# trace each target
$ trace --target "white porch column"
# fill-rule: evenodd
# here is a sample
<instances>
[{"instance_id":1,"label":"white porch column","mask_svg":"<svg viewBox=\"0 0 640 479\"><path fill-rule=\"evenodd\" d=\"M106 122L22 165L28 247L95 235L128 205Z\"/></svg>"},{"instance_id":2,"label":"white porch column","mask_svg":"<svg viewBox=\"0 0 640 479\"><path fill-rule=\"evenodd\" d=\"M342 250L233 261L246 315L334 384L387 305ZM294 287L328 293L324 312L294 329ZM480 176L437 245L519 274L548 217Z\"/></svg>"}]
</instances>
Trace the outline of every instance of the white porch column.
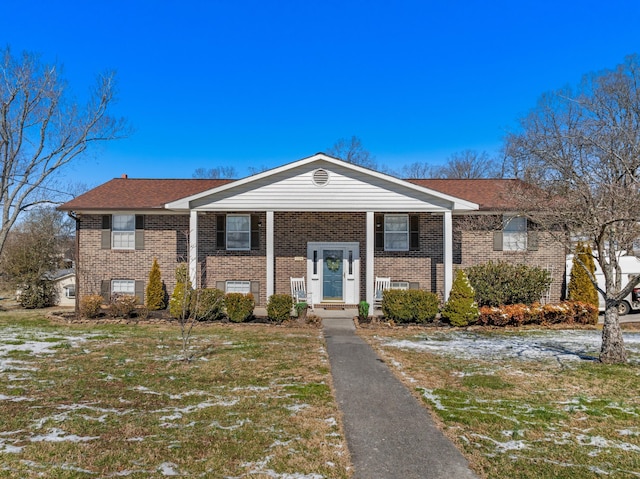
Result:
<instances>
[{"instance_id":1,"label":"white porch column","mask_svg":"<svg viewBox=\"0 0 640 479\"><path fill-rule=\"evenodd\" d=\"M365 276L366 280L366 300L370 307L370 311L373 312L375 280L374 275L374 261L375 239L375 223L374 212L368 211L366 215L366 272Z\"/></svg>"},{"instance_id":2,"label":"white porch column","mask_svg":"<svg viewBox=\"0 0 640 479\"><path fill-rule=\"evenodd\" d=\"M193 288L198 288L199 286L197 279L198 251L197 245L198 241L198 225L197 210L190 210L189 237L188 239L189 243L189 253L188 257L189 261L189 277Z\"/></svg>"},{"instance_id":3,"label":"white porch column","mask_svg":"<svg viewBox=\"0 0 640 479\"><path fill-rule=\"evenodd\" d=\"M444 212L443 223L443 235L444 239L443 250L444 278L444 300L447 301L452 287L453 279L453 249L452 226L452 212L449 210Z\"/></svg>"},{"instance_id":4,"label":"white porch column","mask_svg":"<svg viewBox=\"0 0 640 479\"><path fill-rule=\"evenodd\" d=\"M267 211L266 214L266 289L267 301L275 292L275 280L274 275L275 267L274 244L274 211Z\"/></svg>"}]
</instances>

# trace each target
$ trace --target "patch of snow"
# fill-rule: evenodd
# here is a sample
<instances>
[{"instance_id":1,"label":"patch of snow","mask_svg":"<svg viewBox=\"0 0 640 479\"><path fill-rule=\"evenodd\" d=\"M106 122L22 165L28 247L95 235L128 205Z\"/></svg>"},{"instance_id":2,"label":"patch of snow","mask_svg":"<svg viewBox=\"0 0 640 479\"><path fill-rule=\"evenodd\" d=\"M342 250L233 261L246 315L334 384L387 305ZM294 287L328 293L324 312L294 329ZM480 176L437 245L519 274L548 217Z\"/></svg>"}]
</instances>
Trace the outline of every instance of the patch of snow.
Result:
<instances>
[{"instance_id":1,"label":"patch of snow","mask_svg":"<svg viewBox=\"0 0 640 479\"><path fill-rule=\"evenodd\" d=\"M157 395L162 395L162 394L151 390L148 388L144 386L137 386L129 389L134 390L142 392L146 394Z\"/></svg>"},{"instance_id":2,"label":"patch of snow","mask_svg":"<svg viewBox=\"0 0 640 479\"><path fill-rule=\"evenodd\" d=\"M75 435L67 435L65 431L57 428L52 428L54 429L50 429L48 434L42 435L34 436L29 439L32 442L85 442L101 438L98 436L89 436L83 437Z\"/></svg>"},{"instance_id":3,"label":"patch of snow","mask_svg":"<svg viewBox=\"0 0 640 479\"><path fill-rule=\"evenodd\" d=\"M388 347L426 351L443 355L459 357L465 359L512 359L529 360L552 359L562 362L596 358L601 345L601 332L593 330L539 330L514 333L494 334L490 335L469 331L448 332L444 334L435 334L410 340L395 340L380 338L384 347ZM625 332L625 347L629 353L640 354L640 333Z\"/></svg>"},{"instance_id":4,"label":"patch of snow","mask_svg":"<svg viewBox=\"0 0 640 479\"><path fill-rule=\"evenodd\" d=\"M26 397L18 396L7 396L3 394L0 394L0 401L18 402L29 401L34 401L34 399Z\"/></svg>"},{"instance_id":5,"label":"patch of snow","mask_svg":"<svg viewBox=\"0 0 640 479\"><path fill-rule=\"evenodd\" d=\"M444 410L446 409L442 404L439 397L433 393L433 390L431 390L423 388L417 388L421 391L424 398L432 402L435 408L439 410Z\"/></svg>"},{"instance_id":6,"label":"patch of snow","mask_svg":"<svg viewBox=\"0 0 640 479\"><path fill-rule=\"evenodd\" d=\"M177 465L173 463L167 462L163 463L158 466L158 471L164 476L177 476L181 474L177 471Z\"/></svg>"},{"instance_id":7,"label":"patch of snow","mask_svg":"<svg viewBox=\"0 0 640 479\"><path fill-rule=\"evenodd\" d=\"M285 406L286 409L290 411L295 413L300 411L309 407L309 405L307 404L293 404L295 405L291 405Z\"/></svg>"},{"instance_id":8,"label":"patch of snow","mask_svg":"<svg viewBox=\"0 0 640 479\"><path fill-rule=\"evenodd\" d=\"M494 439L484 435L472 434L472 436L488 441L494 444L496 448L496 452L503 453L507 451L516 450L522 450L528 448L527 444L522 440L515 441L515 440L503 442L498 441Z\"/></svg>"},{"instance_id":9,"label":"patch of snow","mask_svg":"<svg viewBox=\"0 0 640 479\"><path fill-rule=\"evenodd\" d=\"M327 424L327 425L332 426L337 426L337 422L335 418L331 417L324 420Z\"/></svg>"}]
</instances>

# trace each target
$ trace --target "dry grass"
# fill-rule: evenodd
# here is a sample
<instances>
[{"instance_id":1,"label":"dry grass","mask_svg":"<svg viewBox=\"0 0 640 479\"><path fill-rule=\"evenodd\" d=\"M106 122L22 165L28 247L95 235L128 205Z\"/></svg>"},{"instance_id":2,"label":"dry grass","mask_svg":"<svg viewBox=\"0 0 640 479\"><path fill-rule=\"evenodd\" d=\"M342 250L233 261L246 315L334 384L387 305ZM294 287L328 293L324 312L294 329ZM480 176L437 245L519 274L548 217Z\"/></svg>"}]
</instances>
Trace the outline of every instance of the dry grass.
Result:
<instances>
[{"instance_id":1,"label":"dry grass","mask_svg":"<svg viewBox=\"0 0 640 479\"><path fill-rule=\"evenodd\" d=\"M516 331L467 332L447 330L427 330L380 328L360 330L360 334L373 346L409 388L428 405L446 433L456 442L480 476L490 478L635 478L640 477L640 357L637 347L639 334L636 330L624 333L637 344L630 350L631 364L620 366L603 365L593 360L573 358L566 345L553 342L565 334L591 334L583 331L567 333L555 330L546 332ZM514 344L521 356L488 351L484 357L473 357L474 343L493 344ZM535 359L542 350L533 348L529 354L524 346L528 340L541 338L550 355ZM467 349L447 354L448 344L465 337ZM594 352L589 344L575 347L585 359Z\"/></svg>"},{"instance_id":2,"label":"dry grass","mask_svg":"<svg viewBox=\"0 0 640 479\"><path fill-rule=\"evenodd\" d=\"M337 407L333 399L328 362L318 328L287 328L257 325L212 325L196 327L192 343L198 357L191 365L180 361L180 333L177 326L164 325L56 325L35 314L7 312L0 314L0 477L16 478L33 477L70 478L95 477L159 477L178 474L185 477L246 477L349 478L349 460Z\"/></svg>"}]
</instances>

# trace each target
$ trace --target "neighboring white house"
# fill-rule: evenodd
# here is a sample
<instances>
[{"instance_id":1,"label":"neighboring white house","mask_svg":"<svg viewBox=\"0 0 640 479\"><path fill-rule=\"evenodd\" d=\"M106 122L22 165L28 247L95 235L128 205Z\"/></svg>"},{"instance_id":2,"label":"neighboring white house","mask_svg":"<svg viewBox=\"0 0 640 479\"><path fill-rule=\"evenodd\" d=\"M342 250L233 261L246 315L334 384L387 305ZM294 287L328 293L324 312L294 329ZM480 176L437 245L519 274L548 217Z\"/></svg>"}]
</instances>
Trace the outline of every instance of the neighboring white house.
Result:
<instances>
[{"instance_id":1,"label":"neighboring white house","mask_svg":"<svg viewBox=\"0 0 640 479\"><path fill-rule=\"evenodd\" d=\"M61 269L51 274L57 293L58 301L58 306L75 306L76 278L74 269L70 268L71 269Z\"/></svg>"}]
</instances>

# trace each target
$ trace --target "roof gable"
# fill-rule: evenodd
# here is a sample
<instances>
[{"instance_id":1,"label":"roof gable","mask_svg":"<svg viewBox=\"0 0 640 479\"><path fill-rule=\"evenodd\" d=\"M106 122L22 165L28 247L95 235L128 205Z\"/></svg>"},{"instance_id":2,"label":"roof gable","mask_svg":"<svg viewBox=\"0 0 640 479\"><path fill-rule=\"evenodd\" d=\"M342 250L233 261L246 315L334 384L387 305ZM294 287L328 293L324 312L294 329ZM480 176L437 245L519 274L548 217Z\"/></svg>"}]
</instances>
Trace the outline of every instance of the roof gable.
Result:
<instances>
[{"instance_id":1,"label":"roof gable","mask_svg":"<svg viewBox=\"0 0 640 479\"><path fill-rule=\"evenodd\" d=\"M218 211L230 210L241 211L255 210L257 205L262 209L281 211L412 211L476 210L478 206L471 202L356 165L320 153L310 157L215 188L167 204L167 209L186 210L193 208L201 210ZM318 184L315 177L321 171L326 183Z\"/></svg>"}]
</instances>

